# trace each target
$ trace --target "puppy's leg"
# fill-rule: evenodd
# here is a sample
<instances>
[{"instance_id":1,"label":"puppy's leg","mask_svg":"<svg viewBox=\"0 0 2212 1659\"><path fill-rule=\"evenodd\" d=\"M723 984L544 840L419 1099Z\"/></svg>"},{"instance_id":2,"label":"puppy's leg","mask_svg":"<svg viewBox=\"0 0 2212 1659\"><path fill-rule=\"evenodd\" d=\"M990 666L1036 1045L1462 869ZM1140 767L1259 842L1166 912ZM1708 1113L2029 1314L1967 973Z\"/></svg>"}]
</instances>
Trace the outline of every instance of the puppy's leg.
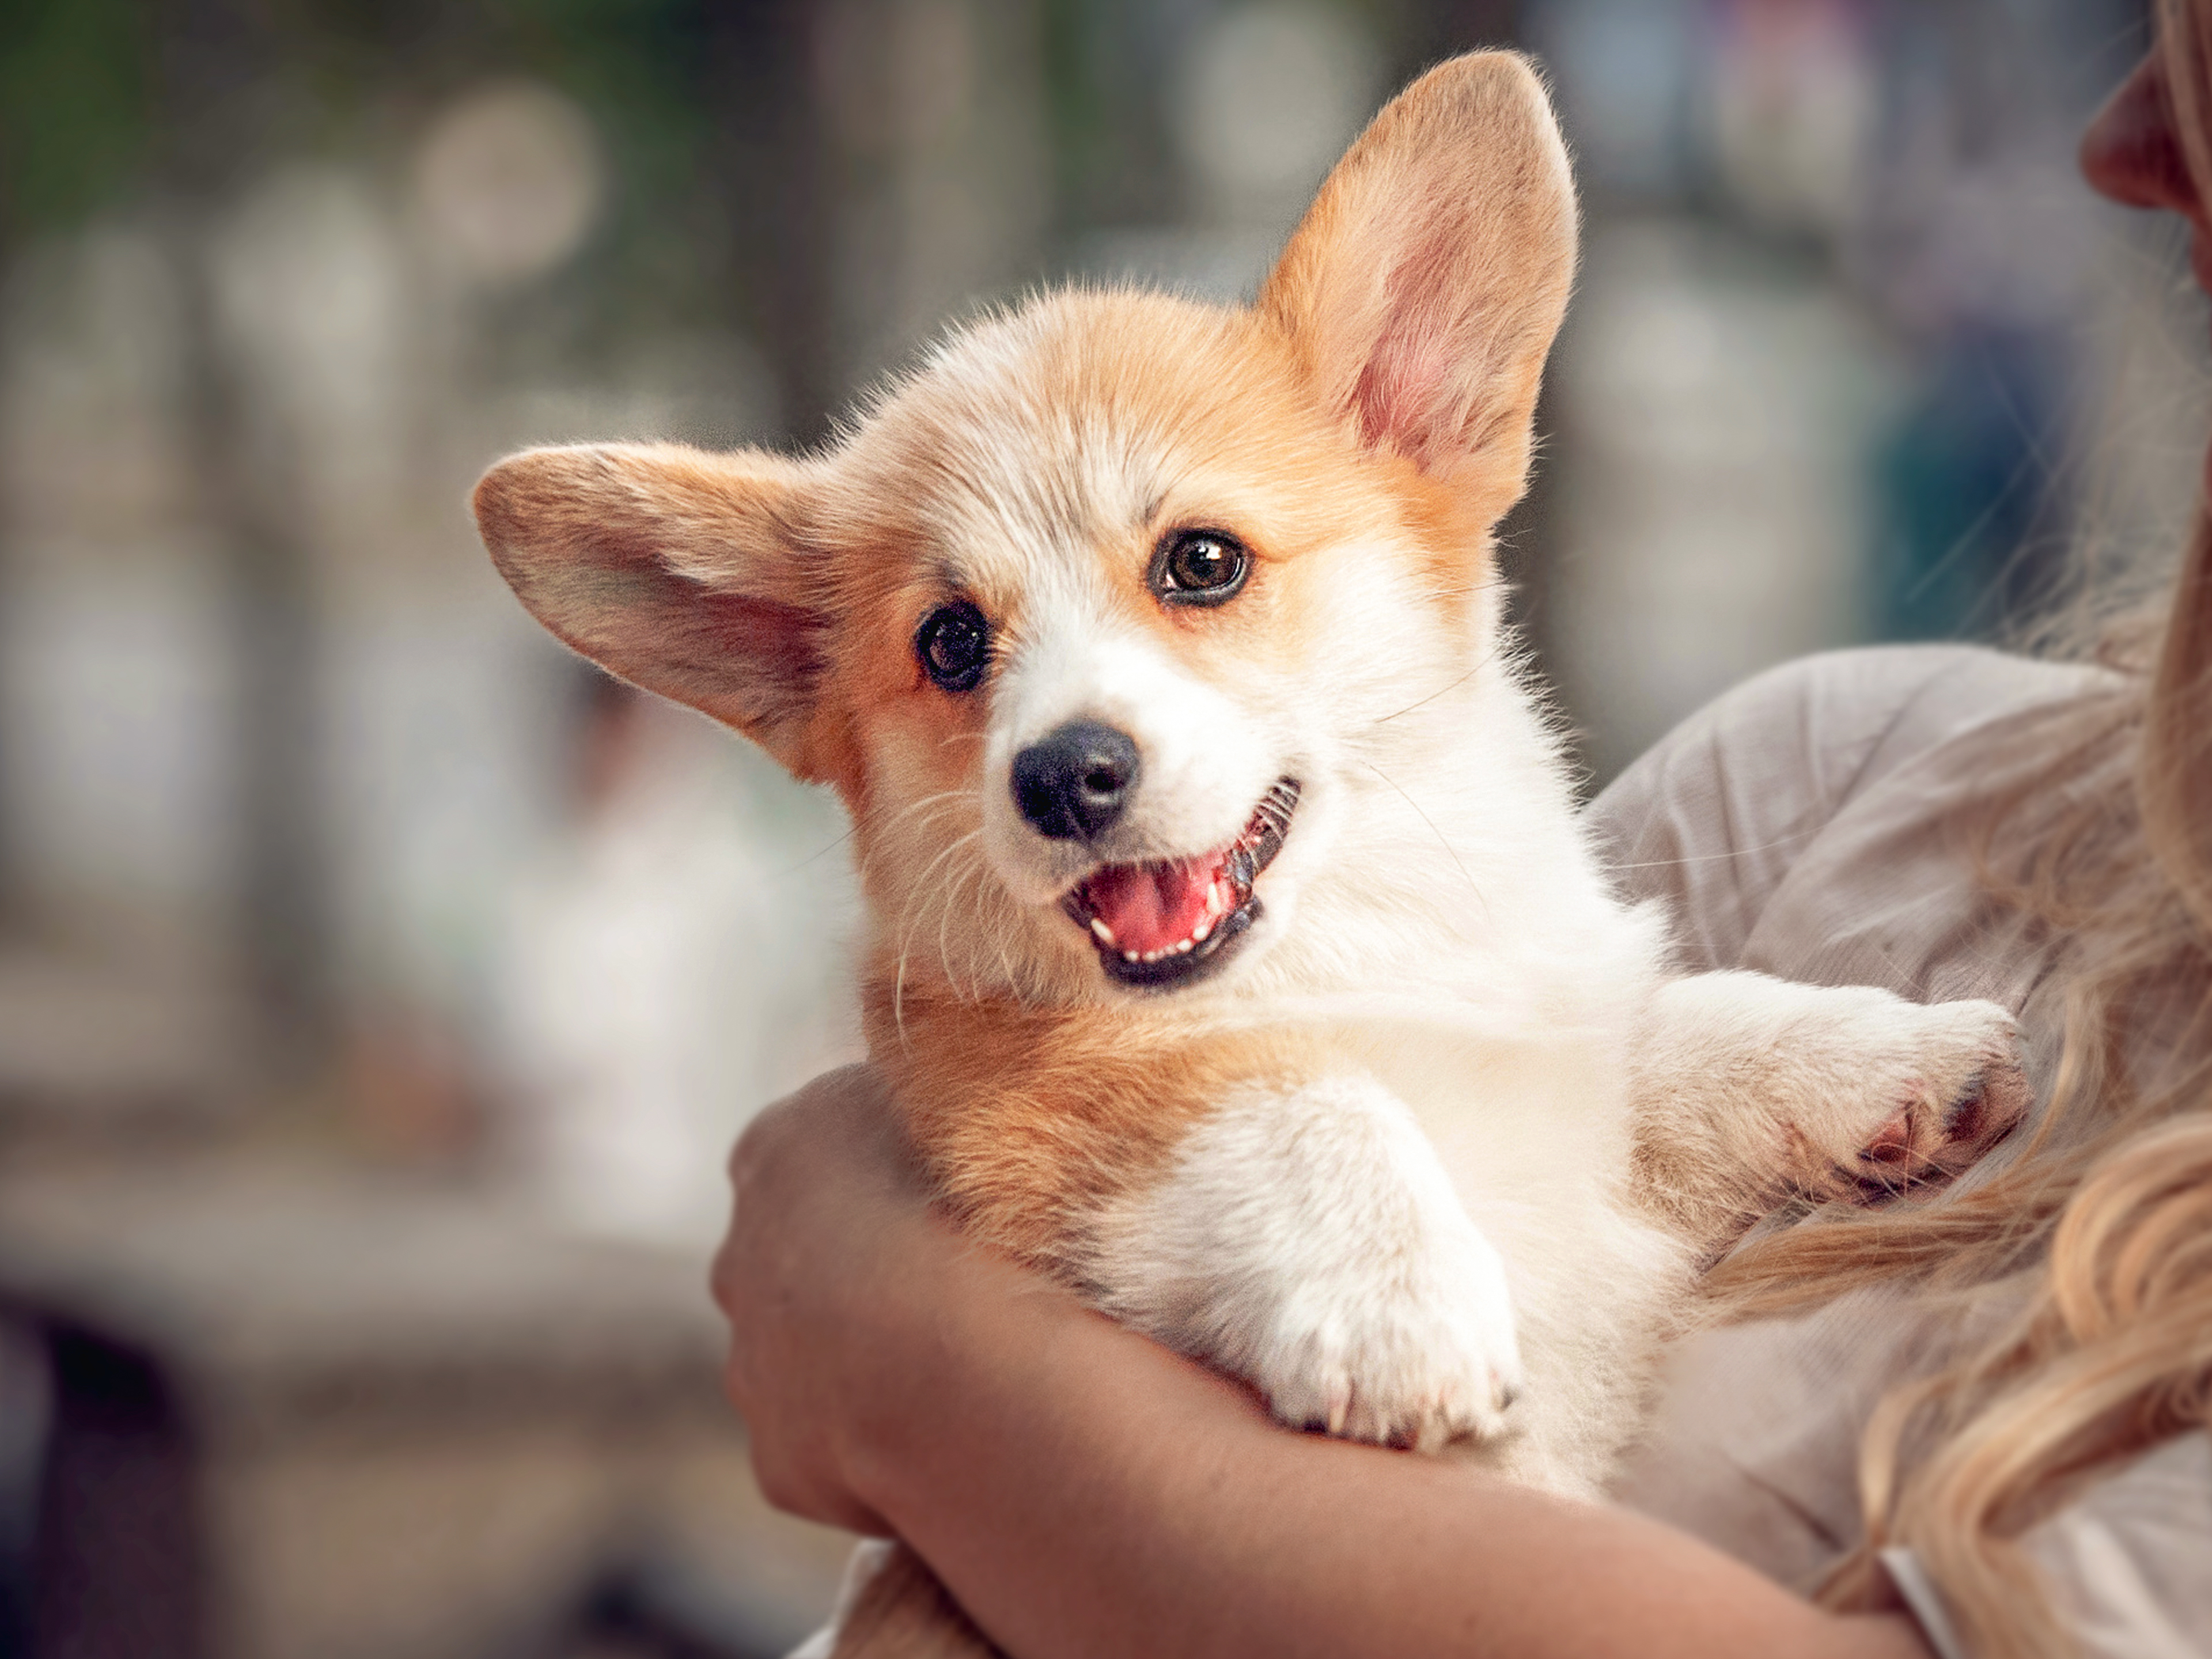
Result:
<instances>
[{"instance_id":1,"label":"puppy's leg","mask_svg":"<svg viewBox=\"0 0 2212 1659\"><path fill-rule=\"evenodd\" d=\"M2015 1022L2002 1007L1979 1000L1918 1006L1878 988L1809 987L1741 971L1674 980L1656 994L1632 1056L1638 1196L1692 1238L1723 1243L1794 1187L1826 1197L1962 1170L2023 1116L2030 1102Z\"/></svg>"},{"instance_id":2,"label":"puppy's leg","mask_svg":"<svg viewBox=\"0 0 2212 1659\"><path fill-rule=\"evenodd\" d=\"M1098 1224L1085 1265L1103 1310L1176 1348L1252 1381L1282 1421L1363 1440L1431 1449L1460 1436L1495 1437L1521 1376L1513 1315L1502 1261L1468 1216L1435 1152L1403 1103L1370 1079L1337 1076L1290 1090L1255 1085L1238 1093L1190 1133L1163 1180L1114 1204Z\"/></svg>"},{"instance_id":3,"label":"puppy's leg","mask_svg":"<svg viewBox=\"0 0 2212 1659\"><path fill-rule=\"evenodd\" d=\"M832 1625L790 1656L788 1659L1000 1659L999 1650L969 1620L921 1559L902 1543L871 1540L859 1547L851 1563Z\"/></svg>"}]
</instances>

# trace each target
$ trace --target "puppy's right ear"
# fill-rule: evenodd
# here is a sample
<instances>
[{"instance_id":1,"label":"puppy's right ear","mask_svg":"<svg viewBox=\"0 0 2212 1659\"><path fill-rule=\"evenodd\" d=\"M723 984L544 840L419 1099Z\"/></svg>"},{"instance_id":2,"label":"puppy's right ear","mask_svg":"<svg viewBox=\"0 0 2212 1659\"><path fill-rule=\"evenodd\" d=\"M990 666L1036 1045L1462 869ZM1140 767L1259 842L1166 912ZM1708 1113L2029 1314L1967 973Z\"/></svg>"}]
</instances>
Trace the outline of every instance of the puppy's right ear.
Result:
<instances>
[{"instance_id":1,"label":"puppy's right ear","mask_svg":"<svg viewBox=\"0 0 2212 1659\"><path fill-rule=\"evenodd\" d=\"M1453 485L1493 523L1523 492L1532 448L1531 425L1546 356L1564 315L1577 255L1577 211L1567 155L1542 83L1528 62L1510 52L1482 52L1449 60L1430 70L1386 106L1330 174L1259 295L1258 308L1284 330L1322 405L1347 420L1368 448L1394 452Z\"/></svg>"},{"instance_id":2,"label":"puppy's right ear","mask_svg":"<svg viewBox=\"0 0 2212 1659\"><path fill-rule=\"evenodd\" d=\"M746 733L802 779L828 781L837 772L816 715L830 631L822 570L800 547L791 528L814 470L758 452L714 454L678 446L612 446L532 449L498 463L478 483L472 500L480 532L497 567L531 612L562 641L623 680L696 708Z\"/></svg>"}]
</instances>

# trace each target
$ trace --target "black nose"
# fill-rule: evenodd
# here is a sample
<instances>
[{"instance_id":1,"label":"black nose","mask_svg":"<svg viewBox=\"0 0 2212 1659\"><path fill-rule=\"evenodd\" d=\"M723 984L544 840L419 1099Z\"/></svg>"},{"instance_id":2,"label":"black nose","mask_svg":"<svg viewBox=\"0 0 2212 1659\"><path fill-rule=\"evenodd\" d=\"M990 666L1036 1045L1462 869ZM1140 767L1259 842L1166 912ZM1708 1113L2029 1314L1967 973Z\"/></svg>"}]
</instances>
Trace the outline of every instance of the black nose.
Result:
<instances>
[{"instance_id":1,"label":"black nose","mask_svg":"<svg viewBox=\"0 0 2212 1659\"><path fill-rule=\"evenodd\" d=\"M1136 783L1139 765L1137 746L1127 734L1095 721L1079 720L1067 723L1015 756L1012 771L1012 788L1022 816L1043 836L1054 839L1094 839L1120 816Z\"/></svg>"}]
</instances>

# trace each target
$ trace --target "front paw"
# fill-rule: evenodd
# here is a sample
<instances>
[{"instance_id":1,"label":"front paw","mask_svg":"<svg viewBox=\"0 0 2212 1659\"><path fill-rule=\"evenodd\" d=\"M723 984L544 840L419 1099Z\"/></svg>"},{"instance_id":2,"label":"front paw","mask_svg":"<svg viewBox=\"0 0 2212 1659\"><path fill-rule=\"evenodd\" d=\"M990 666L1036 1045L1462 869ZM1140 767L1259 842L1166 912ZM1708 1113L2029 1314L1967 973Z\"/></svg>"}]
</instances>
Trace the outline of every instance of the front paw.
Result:
<instances>
[{"instance_id":1,"label":"front paw","mask_svg":"<svg viewBox=\"0 0 2212 1659\"><path fill-rule=\"evenodd\" d=\"M2018 1024L2006 1010L1985 1000L1920 1005L1896 1001L1882 1012L1881 1038L1867 1044L1861 1071L1814 1121L1808 1184L1817 1196L1876 1200L1915 1182L1948 1178L1967 1169L2026 1115L2033 1098L2021 1060Z\"/></svg>"},{"instance_id":2,"label":"front paw","mask_svg":"<svg viewBox=\"0 0 2212 1659\"><path fill-rule=\"evenodd\" d=\"M1457 1438L1495 1439L1506 1431L1505 1413L1521 1387L1522 1375L1503 1265L1493 1249L1470 1225L1464 1237L1373 1276L1344 1274L1297 1287L1285 1297L1261 1340L1252 1376L1278 1419L1289 1425L1364 1442L1431 1452Z\"/></svg>"}]
</instances>

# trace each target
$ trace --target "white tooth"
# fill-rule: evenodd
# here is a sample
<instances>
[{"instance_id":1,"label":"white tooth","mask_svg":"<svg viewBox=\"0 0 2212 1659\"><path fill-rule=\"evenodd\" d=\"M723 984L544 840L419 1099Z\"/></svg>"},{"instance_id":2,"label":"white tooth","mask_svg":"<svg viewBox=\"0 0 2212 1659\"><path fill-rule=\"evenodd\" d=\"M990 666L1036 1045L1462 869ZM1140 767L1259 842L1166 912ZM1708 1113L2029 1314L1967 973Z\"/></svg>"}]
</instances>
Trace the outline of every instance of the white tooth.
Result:
<instances>
[{"instance_id":1,"label":"white tooth","mask_svg":"<svg viewBox=\"0 0 2212 1659\"><path fill-rule=\"evenodd\" d=\"M1188 953L1194 947L1194 939L1185 939L1176 945L1173 948L1176 953Z\"/></svg>"},{"instance_id":2,"label":"white tooth","mask_svg":"<svg viewBox=\"0 0 2212 1659\"><path fill-rule=\"evenodd\" d=\"M1166 952L1158 950L1146 952L1143 957L1143 961L1147 963L1157 963Z\"/></svg>"},{"instance_id":3,"label":"white tooth","mask_svg":"<svg viewBox=\"0 0 2212 1659\"><path fill-rule=\"evenodd\" d=\"M1191 939L1191 944L1201 943L1208 937L1212 930L1211 917L1200 921L1194 928Z\"/></svg>"},{"instance_id":4,"label":"white tooth","mask_svg":"<svg viewBox=\"0 0 2212 1659\"><path fill-rule=\"evenodd\" d=\"M1096 937L1108 948L1115 948L1117 941L1112 930L1103 920L1095 917L1091 920L1090 927Z\"/></svg>"},{"instance_id":5,"label":"white tooth","mask_svg":"<svg viewBox=\"0 0 2212 1659\"><path fill-rule=\"evenodd\" d=\"M1126 960L1131 963L1137 963L1141 959L1138 952L1132 951L1124 951L1122 953Z\"/></svg>"},{"instance_id":6,"label":"white tooth","mask_svg":"<svg viewBox=\"0 0 2212 1659\"><path fill-rule=\"evenodd\" d=\"M1207 908L1209 918L1217 919L1225 912L1227 906L1220 883L1217 882L1209 886L1207 896Z\"/></svg>"}]
</instances>

